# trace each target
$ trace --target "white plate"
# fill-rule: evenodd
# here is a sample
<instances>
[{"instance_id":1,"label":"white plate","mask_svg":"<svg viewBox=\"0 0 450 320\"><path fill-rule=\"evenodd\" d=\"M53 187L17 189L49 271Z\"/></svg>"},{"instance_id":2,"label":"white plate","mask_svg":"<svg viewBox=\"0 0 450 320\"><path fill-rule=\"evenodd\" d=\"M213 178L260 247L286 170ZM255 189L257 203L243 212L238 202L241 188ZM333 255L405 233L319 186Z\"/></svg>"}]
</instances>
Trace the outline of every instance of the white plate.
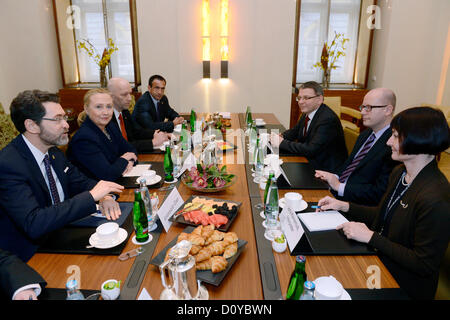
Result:
<instances>
[{"instance_id":1,"label":"white plate","mask_svg":"<svg viewBox=\"0 0 450 320\"><path fill-rule=\"evenodd\" d=\"M343 293L342 293L340 301L341 300L352 300L352 299L348 292L344 289L343 288Z\"/></svg>"},{"instance_id":2,"label":"white plate","mask_svg":"<svg viewBox=\"0 0 450 320\"><path fill-rule=\"evenodd\" d=\"M257 123L255 121L255 123L257 127L261 127L266 125L266 123L264 120L263 122Z\"/></svg>"},{"instance_id":3,"label":"white plate","mask_svg":"<svg viewBox=\"0 0 450 320\"><path fill-rule=\"evenodd\" d=\"M132 240L133 244L139 245L143 245L147 244L152 241L153 237L150 233L149 236L149 237L147 241L143 242L137 242L136 237L137 236L133 236Z\"/></svg>"},{"instance_id":4,"label":"white plate","mask_svg":"<svg viewBox=\"0 0 450 320\"><path fill-rule=\"evenodd\" d=\"M97 233L92 234L89 240L90 245L96 248L101 249L107 249L112 248L120 244L127 238L128 234L126 230L122 228L119 228L118 234L117 238L111 241L105 242L100 242Z\"/></svg>"},{"instance_id":5,"label":"white plate","mask_svg":"<svg viewBox=\"0 0 450 320\"><path fill-rule=\"evenodd\" d=\"M305 210L308 206L307 202L303 200L301 200L301 204L300 207L296 208L295 207L295 212L299 212ZM284 208L285 204L285 198L281 198L279 201L279 206L280 208Z\"/></svg>"},{"instance_id":6,"label":"white plate","mask_svg":"<svg viewBox=\"0 0 450 320\"><path fill-rule=\"evenodd\" d=\"M158 175L154 175L156 176L149 182L145 181L147 182L147 185L153 185L161 181L162 177ZM137 183L139 184L140 179L144 178L142 177L138 177L136 180Z\"/></svg>"}]
</instances>

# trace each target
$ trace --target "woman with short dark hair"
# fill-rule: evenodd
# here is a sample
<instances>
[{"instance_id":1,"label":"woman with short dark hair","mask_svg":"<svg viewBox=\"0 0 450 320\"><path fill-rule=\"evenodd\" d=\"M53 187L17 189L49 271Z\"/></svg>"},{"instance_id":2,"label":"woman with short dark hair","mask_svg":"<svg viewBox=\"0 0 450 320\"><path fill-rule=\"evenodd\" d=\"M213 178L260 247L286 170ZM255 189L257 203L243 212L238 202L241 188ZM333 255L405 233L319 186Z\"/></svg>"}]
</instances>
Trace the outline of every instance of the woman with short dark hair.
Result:
<instances>
[{"instance_id":1,"label":"woman with short dark hair","mask_svg":"<svg viewBox=\"0 0 450 320\"><path fill-rule=\"evenodd\" d=\"M330 197L325 197L319 201L320 210L338 210L345 213L346 217L351 221L338 227L347 238L368 244L378 252L380 258L401 287L412 299L433 299L437 288L440 265L450 240L450 190L448 181L438 168L436 156L448 148L450 138L449 127L442 112L428 107L417 107L405 110L394 117L391 123L393 133L387 144L392 148L392 158L403 163L392 171L387 190L378 207L367 207L337 200Z\"/></svg>"}]
</instances>

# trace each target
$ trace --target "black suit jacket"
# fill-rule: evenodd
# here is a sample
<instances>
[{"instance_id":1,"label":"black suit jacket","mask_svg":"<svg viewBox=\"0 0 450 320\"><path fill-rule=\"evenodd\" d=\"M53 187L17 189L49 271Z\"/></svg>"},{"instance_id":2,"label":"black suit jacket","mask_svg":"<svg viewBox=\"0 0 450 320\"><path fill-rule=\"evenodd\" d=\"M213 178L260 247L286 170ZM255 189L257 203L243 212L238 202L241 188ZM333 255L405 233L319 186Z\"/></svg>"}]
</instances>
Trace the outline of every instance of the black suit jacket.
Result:
<instances>
[{"instance_id":1,"label":"black suit jacket","mask_svg":"<svg viewBox=\"0 0 450 320\"><path fill-rule=\"evenodd\" d=\"M95 202L89 191L96 185L97 181L89 179L67 160L64 155L58 148L54 147L48 151L51 164L63 188L65 200L56 206L52 204L50 193L41 171L34 157L23 139L22 135L18 135L7 147L0 151L0 248L8 251L19 256L22 260L27 261L32 257L40 243L44 240L45 235L83 217L88 215L96 210Z\"/></svg>"},{"instance_id":2,"label":"black suit jacket","mask_svg":"<svg viewBox=\"0 0 450 320\"><path fill-rule=\"evenodd\" d=\"M437 288L440 266L450 239L450 188L446 177L439 171L437 163L434 159L418 174L402 198L402 204L394 208L390 224L385 236L378 233L381 229L384 213L391 196L402 174L406 170L403 164L394 169L390 177L387 190L380 203L377 207L368 207L350 203L349 211L346 215L349 219L365 223L371 230L375 231L369 242L378 252L381 260L401 287L413 299L433 299Z\"/></svg>"},{"instance_id":3,"label":"black suit jacket","mask_svg":"<svg viewBox=\"0 0 450 320\"><path fill-rule=\"evenodd\" d=\"M136 124L128 110L121 111L124 123L128 141L130 143L134 146L138 153L150 152L153 151L153 145L152 141L154 134L155 130L151 129L146 129L142 128ZM120 129L120 125L117 120L115 116L113 116L111 122L116 125Z\"/></svg>"},{"instance_id":4,"label":"black suit jacket","mask_svg":"<svg viewBox=\"0 0 450 320\"><path fill-rule=\"evenodd\" d=\"M0 291L5 298L11 299L15 291L18 289L31 284L39 284L43 290L47 283L45 281L39 274L16 256L4 250L0 249Z\"/></svg>"},{"instance_id":5,"label":"black suit jacket","mask_svg":"<svg viewBox=\"0 0 450 320\"><path fill-rule=\"evenodd\" d=\"M167 96L163 96L160 102L160 113L162 118L159 123L157 120L156 108L151 97L150 93L147 91L139 98L135 105L132 115L133 120L140 126L143 128L147 128L155 130L159 129L166 132L173 132L174 128L173 120L180 115L174 110L170 107L169 102ZM166 122L163 121L166 119L170 120Z\"/></svg>"},{"instance_id":6,"label":"black suit jacket","mask_svg":"<svg viewBox=\"0 0 450 320\"><path fill-rule=\"evenodd\" d=\"M323 103L317 110L317 111L309 126L306 136L303 136L303 131L306 114L302 115L299 121L294 128L286 131L283 134L284 139L280 145L280 150L306 157L315 169L334 172L342 166L347 157L347 151L341 122L333 110Z\"/></svg>"},{"instance_id":7,"label":"black suit jacket","mask_svg":"<svg viewBox=\"0 0 450 320\"><path fill-rule=\"evenodd\" d=\"M343 197L337 196L337 191L330 190L337 199L375 207L379 202L386 190L389 177L394 167L400 163L392 160L391 156L392 152L390 147L386 145L387 140L389 139L392 133L391 128L388 128L372 147L364 158L360 162L347 180ZM356 154L366 141L373 131L371 129L367 129L360 134L350 155L341 168L335 173L340 176L342 173L353 160Z\"/></svg>"},{"instance_id":8,"label":"black suit jacket","mask_svg":"<svg viewBox=\"0 0 450 320\"><path fill-rule=\"evenodd\" d=\"M69 160L81 170L87 176L97 180L115 181L121 177L128 164L127 160L121 157L125 152L132 152L137 153L134 147L124 139L117 125L110 123L105 127L110 136L111 140L91 121L88 115L81 126L77 131L70 141L67 153Z\"/></svg>"}]
</instances>

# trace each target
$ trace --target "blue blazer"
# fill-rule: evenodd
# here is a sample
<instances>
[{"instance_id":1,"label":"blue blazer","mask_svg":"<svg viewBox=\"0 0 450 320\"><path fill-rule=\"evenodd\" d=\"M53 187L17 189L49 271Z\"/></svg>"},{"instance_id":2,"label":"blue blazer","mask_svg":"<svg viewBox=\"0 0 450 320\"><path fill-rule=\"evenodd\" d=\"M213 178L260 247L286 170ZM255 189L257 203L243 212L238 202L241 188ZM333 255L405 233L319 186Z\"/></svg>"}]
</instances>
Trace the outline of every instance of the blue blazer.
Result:
<instances>
[{"instance_id":1,"label":"blue blazer","mask_svg":"<svg viewBox=\"0 0 450 320\"><path fill-rule=\"evenodd\" d=\"M157 117L156 108L149 92L147 91L138 99L133 110L132 117L135 122L142 128L147 128L155 130L159 129L166 132L173 132L174 128L173 120L180 115L174 110L170 107L169 102L167 96L163 96L160 101L160 113L162 117L161 122L157 122ZM170 120L166 122L163 121L166 119Z\"/></svg>"},{"instance_id":2,"label":"blue blazer","mask_svg":"<svg viewBox=\"0 0 450 320\"><path fill-rule=\"evenodd\" d=\"M65 200L56 206L52 204L50 193L40 169L34 157L23 139L22 135L18 135L10 144L0 151L0 248L17 255L24 261L28 261L33 255L38 247L45 239L45 235L83 217L88 215L96 210L95 202L89 191L96 185L97 181L89 179L67 160L62 152L55 146L48 151L52 166L63 188Z\"/></svg>"},{"instance_id":3,"label":"blue blazer","mask_svg":"<svg viewBox=\"0 0 450 320\"><path fill-rule=\"evenodd\" d=\"M135 148L124 139L117 125L111 122L105 127L110 136L111 140L93 123L87 115L85 120L70 141L67 153L68 159L84 173L89 177L98 180L115 181L122 176L122 174L128 164L127 160L120 157L127 152L133 152L137 154Z\"/></svg>"}]
</instances>

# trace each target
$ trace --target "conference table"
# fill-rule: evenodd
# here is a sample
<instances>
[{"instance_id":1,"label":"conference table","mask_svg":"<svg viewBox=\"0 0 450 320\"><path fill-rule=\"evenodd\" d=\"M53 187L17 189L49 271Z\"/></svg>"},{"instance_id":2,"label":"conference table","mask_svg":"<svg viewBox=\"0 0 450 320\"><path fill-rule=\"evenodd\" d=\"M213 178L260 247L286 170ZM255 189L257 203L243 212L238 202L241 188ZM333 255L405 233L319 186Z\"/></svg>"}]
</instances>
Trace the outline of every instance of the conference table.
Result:
<instances>
[{"instance_id":1,"label":"conference table","mask_svg":"<svg viewBox=\"0 0 450 320\"><path fill-rule=\"evenodd\" d=\"M209 299L228 300L269 300L284 299L291 274L295 265L295 256L290 256L289 249L280 254L272 250L271 243L262 236L261 231L263 219L259 215L260 210L255 207L262 200L263 192L251 179L250 167L238 154L246 149L245 142L236 135L227 135L227 140L237 146L236 151L224 153L223 164L227 165L227 171L236 175L236 183L224 191L212 194L203 194L194 192L181 183L175 185L184 201L192 195L204 195L219 199L237 201L242 203L237 216L229 230L234 232L247 243L240 255L219 286L204 284L209 294ZM167 233L161 226L152 233L153 241L143 246L146 250L147 258L144 254L121 262L116 255L70 254L36 253L28 263L32 267L42 275L48 284L48 288L64 288L68 277L74 274L74 265L79 271L81 289L90 290L99 290L102 283L110 278L122 281L121 299L136 300L144 287L153 299L158 299L163 289L159 268L148 262L157 255L175 238L185 229L185 225L174 222ZM319 277L332 275L347 289L366 289L373 265L380 269L380 285L381 289L399 288L397 283L378 257L374 255L307 255L306 260L306 272L309 280L313 280ZM299 192L308 203L317 201L327 195L331 195L328 190L315 190L299 189L297 190L279 190L280 198L287 192ZM275 115L266 113L255 113L252 118L262 118L267 124L282 127ZM231 128L238 129L245 127L243 114L231 113ZM158 154L142 154L138 156L140 162L163 162L163 153ZM119 201L132 202L134 198L133 189L125 189L120 196ZM291 156L281 158L285 162L308 162L304 157ZM150 189L151 193L156 192L160 199L160 204L170 191L162 189ZM138 248L132 241L130 236L123 252Z\"/></svg>"}]
</instances>

